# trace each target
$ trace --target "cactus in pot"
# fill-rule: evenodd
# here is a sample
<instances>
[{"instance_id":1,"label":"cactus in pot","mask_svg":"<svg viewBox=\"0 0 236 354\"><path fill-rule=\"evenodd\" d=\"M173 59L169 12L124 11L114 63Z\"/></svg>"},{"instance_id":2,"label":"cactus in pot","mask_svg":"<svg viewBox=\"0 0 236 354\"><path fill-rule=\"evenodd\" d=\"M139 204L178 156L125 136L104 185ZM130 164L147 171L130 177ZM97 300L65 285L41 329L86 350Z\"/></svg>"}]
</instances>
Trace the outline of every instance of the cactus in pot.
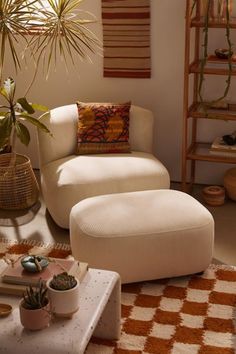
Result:
<instances>
[{"instance_id":1,"label":"cactus in pot","mask_svg":"<svg viewBox=\"0 0 236 354\"><path fill-rule=\"evenodd\" d=\"M44 282L40 279L36 287L29 286L26 291L23 295L23 299L21 300L19 309L20 311L20 319L22 324L26 329L35 330L43 329L49 325L50 319L51 317L49 309L49 300L47 296L47 288Z\"/></svg>"},{"instance_id":2,"label":"cactus in pot","mask_svg":"<svg viewBox=\"0 0 236 354\"><path fill-rule=\"evenodd\" d=\"M47 281L48 292L51 305L51 309L53 313L57 316L62 317L66 317L71 318L74 313L78 311L79 307L79 280L72 275L68 274L66 271L55 276Z\"/></svg>"}]
</instances>

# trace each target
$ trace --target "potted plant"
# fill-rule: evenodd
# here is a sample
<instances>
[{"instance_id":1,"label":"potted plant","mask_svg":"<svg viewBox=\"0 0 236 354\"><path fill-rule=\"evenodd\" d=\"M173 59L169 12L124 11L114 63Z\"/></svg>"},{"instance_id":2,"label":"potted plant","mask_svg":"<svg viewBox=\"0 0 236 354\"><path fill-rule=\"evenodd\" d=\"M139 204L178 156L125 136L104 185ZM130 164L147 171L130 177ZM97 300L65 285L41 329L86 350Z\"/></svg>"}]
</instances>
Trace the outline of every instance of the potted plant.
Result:
<instances>
[{"instance_id":1,"label":"potted plant","mask_svg":"<svg viewBox=\"0 0 236 354\"><path fill-rule=\"evenodd\" d=\"M40 280L38 286L34 288L30 286L27 288L20 303L19 309L20 313L20 319L21 323L26 329L33 330L40 330L47 327L49 325L51 317L50 310L49 300L47 296L47 288L44 282Z\"/></svg>"},{"instance_id":2,"label":"potted plant","mask_svg":"<svg viewBox=\"0 0 236 354\"><path fill-rule=\"evenodd\" d=\"M52 66L55 67L58 59L63 60L67 68L68 61L75 65L75 58L83 59L88 57L88 52L95 52L94 48L99 47L99 42L95 36L87 27L89 23L94 22L94 17L83 19L84 12L80 10L81 0L0 0L0 45L1 49L0 62L0 96L8 103L0 105L0 153L12 152L11 155L0 154L0 179L3 183L0 187L0 208L9 209L22 209L32 206L38 199L38 187L28 158L20 156L15 153L15 139L19 138L23 144L28 145L30 140L30 132L24 124L24 120L49 133L48 129L33 116L36 110L45 110L46 107L29 103L26 97L36 78L42 61L47 78ZM21 55L27 61L33 62L35 66L34 74L21 98L15 99L16 84L13 79L9 78L2 82L6 53L8 53L7 61L11 56L16 72L21 68ZM29 179L31 182L28 188L25 182ZM24 172L27 166L28 173ZM18 174L14 173L17 167ZM9 166L10 170L5 169Z\"/></svg>"},{"instance_id":3,"label":"potted plant","mask_svg":"<svg viewBox=\"0 0 236 354\"><path fill-rule=\"evenodd\" d=\"M73 314L78 311L79 307L79 280L73 276L68 274L69 273L65 272L55 275L47 281L48 294L50 301L51 306L51 310L56 316L63 317L72 317Z\"/></svg>"},{"instance_id":4,"label":"potted plant","mask_svg":"<svg viewBox=\"0 0 236 354\"><path fill-rule=\"evenodd\" d=\"M0 89L0 94L5 101L3 105L0 105L0 149L11 152L11 153L0 155L0 208L5 209L24 209L32 206L38 199L39 188L28 157L21 155L15 153L15 143L17 137L23 144L28 145L30 141L30 133L24 122L28 122L48 133L50 132L45 125L32 116L36 110L42 111L46 111L47 107L29 103L25 97L15 99L16 84L12 78L9 78L4 81L3 85Z\"/></svg>"}]
</instances>

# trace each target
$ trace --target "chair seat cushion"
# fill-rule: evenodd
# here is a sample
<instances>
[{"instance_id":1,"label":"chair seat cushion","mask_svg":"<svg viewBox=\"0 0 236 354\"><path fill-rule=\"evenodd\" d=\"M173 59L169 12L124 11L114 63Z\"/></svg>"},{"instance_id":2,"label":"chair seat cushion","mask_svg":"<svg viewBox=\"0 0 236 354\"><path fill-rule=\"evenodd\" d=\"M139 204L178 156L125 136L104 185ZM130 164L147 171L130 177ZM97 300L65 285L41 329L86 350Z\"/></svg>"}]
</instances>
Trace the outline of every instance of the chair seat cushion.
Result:
<instances>
[{"instance_id":1,"label":"chair seat cushion","mask_svg":"<svg viewBox=\"0 0 236 354\"><path fill-rule=\"evenodd\" d=\"M214 236L214 221L209 211L194 198L185 193L172 190L153 190L100 196L83 200L72 208L70 216L70 234L72 253L75 258L89 263L92 268L108 269L118 272L121 276L122 282L132 282L177 276L200 272L207 268L212 259Z\"/></svg>"},{"instance_id":2,"label":"chair seat cushion","mask_svg":"<svg viewBox=\"0 0 236 354\"><path fill-rule=\"evenodd\" d=\"M170 182L168 172L161 162L155 158L152 154L140 152L132 152L129 154L111 154L79 155L81 156L72 155L49 163L43 166L41 172L42 192L48 209L53 218L58 225L65 228L69 228L69 215L72 207L80 201L89 197L100 195L154 189L164 189L169 188Z\"/></svg>"}]
</instances>

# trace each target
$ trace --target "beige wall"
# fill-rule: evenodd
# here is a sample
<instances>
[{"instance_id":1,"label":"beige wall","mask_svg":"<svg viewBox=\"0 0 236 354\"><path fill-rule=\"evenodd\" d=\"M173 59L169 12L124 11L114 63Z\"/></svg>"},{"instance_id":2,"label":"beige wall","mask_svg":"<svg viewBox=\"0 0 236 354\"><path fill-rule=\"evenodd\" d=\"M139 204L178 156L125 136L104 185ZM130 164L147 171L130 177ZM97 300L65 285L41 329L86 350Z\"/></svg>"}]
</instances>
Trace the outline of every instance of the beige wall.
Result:
<instances>
[{"instance_id":1,"label":"beige wall","mask_svg":"<svg viewBox=\"0 0 236 354\"><path fill-rule=\"evenodd\" d=\"M57 66L56 72L52 73L47 82L39 76L29 96L30 100L44 104L51 108L65 104L73 103L77 100L96 101L122 101L131 100L133 104L139 105L151 109L154 113L156 122L155 126L155 153L167 167L173 180L180 180L181 162L182 101L183 97L184 44L184 28L185 0L152 0L152 79L129 79L103 78L102 57L97 55L92 56L93 64L87 63L78 63L75 69L71 69L68 76L63 66ZM218 164L211 164L205 163L199 165L197 176L198 182L211 183L220 183L224 172L229 166ZM232 123L218 122L213 126L212 121L200 128L204 140L212 139L219 134L233 131ZM102 40L101 13L101 0L84 0L83 8L95 14L99 21L93 28L98 36ZM34 133L29 149L20 146L20 150L31 156L34 166L38 166L36 137ZM32 71L32 67L27 69L18 76L18 87L20 96L26 84L25 79ZM222 78L217 80L213 79L209 88L215 92L222 83ZM221 46L217 42L220 35L218 30L213 36L214 42L212 44L213 48ZM220 41L224 41L224 36L220 36Z\"/></svg>"}]
</instances>

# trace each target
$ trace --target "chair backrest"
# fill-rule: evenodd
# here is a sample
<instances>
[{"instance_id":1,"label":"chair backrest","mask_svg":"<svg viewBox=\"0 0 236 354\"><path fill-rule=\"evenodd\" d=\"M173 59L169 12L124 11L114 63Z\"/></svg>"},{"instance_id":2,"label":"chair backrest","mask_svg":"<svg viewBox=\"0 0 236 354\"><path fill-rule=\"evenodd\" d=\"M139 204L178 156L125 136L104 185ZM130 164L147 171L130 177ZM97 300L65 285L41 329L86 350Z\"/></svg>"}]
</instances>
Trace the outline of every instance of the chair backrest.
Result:
<instances>
[{"instance_id":1,"label":"chair backrest","mask_svg":"<svg viewBox=\"0 0 236 354\"><path fill-rule=\"evenodd\" d=\"M40 162L41 166L52 161L71 155L75 154L77 141L77 136L78 114L76 104L62 106L51 110L40 117L40 121L46 125L52 134L52 137L38 129L38 139ZM152 112L140 107L132 105L130 112L130 130L129 128L131 150L136 151L149 152L151 153L153 149L153 125L154 121Z\"/></svg>"}]
</instances>

